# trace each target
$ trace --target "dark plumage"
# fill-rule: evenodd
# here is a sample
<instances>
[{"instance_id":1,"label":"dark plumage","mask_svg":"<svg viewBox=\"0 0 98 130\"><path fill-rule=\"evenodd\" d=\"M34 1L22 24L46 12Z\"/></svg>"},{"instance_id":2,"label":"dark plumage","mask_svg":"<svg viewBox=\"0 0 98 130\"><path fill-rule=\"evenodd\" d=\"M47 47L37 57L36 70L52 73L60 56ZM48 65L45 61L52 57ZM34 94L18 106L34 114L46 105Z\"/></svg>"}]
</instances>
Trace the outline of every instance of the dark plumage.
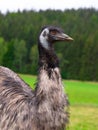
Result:
<instances>
[{"instance_id":1,"label":"dark plumage","mask_svg":"<svg viewBox=\"0 0 98 130\"><path fill-rule=\"evenodd\" d=\"M65 35L61 29L57 27L51 26L47 26L42 29L39 36L38 40L39 58L39 70L38 79L35 91L31 91L33 90L16 74L11 70L7 68L3 67L0 67L0 130L59 130L63 130L66 125L68 121L68 115L67 111L68 105L68 100L66 95L64 94L63 89L60 72L59 69L59 63L58 58L55 53L53 47L55 42L57 41L72 40L69 36Z\"/></svg>"}]
</instances>

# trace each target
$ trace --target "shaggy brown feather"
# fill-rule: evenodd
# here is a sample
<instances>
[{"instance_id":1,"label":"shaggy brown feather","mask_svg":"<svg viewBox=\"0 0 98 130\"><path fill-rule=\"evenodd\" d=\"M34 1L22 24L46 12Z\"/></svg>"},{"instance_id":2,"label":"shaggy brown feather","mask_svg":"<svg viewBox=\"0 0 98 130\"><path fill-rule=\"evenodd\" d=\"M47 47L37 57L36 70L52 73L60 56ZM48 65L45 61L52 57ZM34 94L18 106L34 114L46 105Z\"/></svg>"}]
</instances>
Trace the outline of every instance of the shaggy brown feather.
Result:
<instances>
[{"instance_id":1,"label":"shaggy brown feather","mask_svg":"<svg viewBox=\"0 0 98 130\"><path fill-rule=\"evenodd\" d=\"M68 113L64 111L65 105L66 107L68 103L65 94L64 96L61 80L61 78L59 73L59 69L57 68L51 70L51 78L49 77L47 72L44 68L40 70L37 87L35 93L29 88L25 90L25 87L27 87L27 83L26 86L22 86L21 82L24 82L17 76L17 81L15 80L13 76L16 75L15 73L8 69L3 67L0 67L0 130L59 130L59 128L64 128L65 124L68 120ZM9 70L11 72L8 74ZM12 77L12 73L14 74Z\"/></svg>"}]
</instances>

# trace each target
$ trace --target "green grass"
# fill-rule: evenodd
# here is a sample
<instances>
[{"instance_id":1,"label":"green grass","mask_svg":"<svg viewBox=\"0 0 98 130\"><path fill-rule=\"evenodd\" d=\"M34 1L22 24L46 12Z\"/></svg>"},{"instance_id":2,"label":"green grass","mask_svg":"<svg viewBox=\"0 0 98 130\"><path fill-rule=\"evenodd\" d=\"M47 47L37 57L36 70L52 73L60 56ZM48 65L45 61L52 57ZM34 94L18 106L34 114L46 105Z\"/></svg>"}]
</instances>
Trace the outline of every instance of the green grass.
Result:
<instances>
[{"instance_id":1,"label":"green grass","mask_svg":"<svg viewBox=\"0 0 98 130\"><path fill-rule=\"evenodd\" d=\"M98 83L88 82L74 81L64 81L64 86L66 83L66 88L65 88L68 94L70 99L70 103L73 105L87 105L94 106L98 106Z\"/></svg>"},{"instance_id":2,"label":"green grass","mask_svg":"<svg viewBox=\"0 0 98 130\"><path fill-rule=\"evenodd\" d=\"M19 76L28 84L29 84L32 89L34 89L36 81L36 77L31 75L20 74Z\"/></svg>"},{"instance_id":3,"label":"green grass","mask_svg":"<svg viewBox=\"0 0 98 130\"><path fill-rule=\"evenodd\" d=\"M98 130L98 107L86 106L71 106L70 111L71 115L70 113L70 122L68 130Z\"/></svg>"},{"instance_id":4,"label":"green grass","mask_svg":"<svg viewBox=\"0 0 98 130\"><path fill-rule=\"evenodd\" d=\"M63 80L64 87L65 91L68 95L70 102L70 123L68 129L69 130L98 130L98 83L90 82L73 81L71 80ZM20 75L34 90L34 85L36 82L36 78L35 76L27 75Z\"/></svg>"}]
</instances>

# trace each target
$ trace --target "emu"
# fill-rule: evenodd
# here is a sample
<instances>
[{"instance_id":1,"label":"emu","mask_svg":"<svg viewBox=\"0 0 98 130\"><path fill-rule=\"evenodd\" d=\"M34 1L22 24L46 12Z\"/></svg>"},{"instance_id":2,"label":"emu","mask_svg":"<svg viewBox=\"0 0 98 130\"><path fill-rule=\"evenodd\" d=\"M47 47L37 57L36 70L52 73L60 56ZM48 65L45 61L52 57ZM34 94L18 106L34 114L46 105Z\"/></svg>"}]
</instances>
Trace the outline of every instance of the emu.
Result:
<instances>
[{"instance_id":1,"label":"emu","mask_svg":"<svg viewBox=\"0 0 98 130\"><path fill-rule=\"evenodd\" d=\"M69 116L67 109L69 105L67 96L64 94L62 82L59 67L59 61L57 56L54 51L54 43L58 41L72 41L73 39L64 33L63 30L57 27L53 26L45 26L47 27L43 27L39 35L38 40L39 60L39 64L38 77L36 87L34 91L30 88L28 84L27 84L14 72L8 68L1 66L0 67L0 130L59 130L63 129L62 130L66 129L66 126L68 122Z\"/></svg>"}]
</instances>

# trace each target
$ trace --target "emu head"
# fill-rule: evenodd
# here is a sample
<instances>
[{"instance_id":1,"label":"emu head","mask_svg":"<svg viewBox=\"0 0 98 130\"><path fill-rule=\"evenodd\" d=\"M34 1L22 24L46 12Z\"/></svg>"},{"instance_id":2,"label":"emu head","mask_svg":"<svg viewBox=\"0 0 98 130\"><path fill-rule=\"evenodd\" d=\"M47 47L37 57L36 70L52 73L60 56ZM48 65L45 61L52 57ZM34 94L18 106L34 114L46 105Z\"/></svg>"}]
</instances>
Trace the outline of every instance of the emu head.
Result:
<instances>
[{"instance_id":1,"label":"emu head","mask_svg":"<svg viewBox=\"0 0 98 130\"><path fill-rule=\"evenodd\" d=\"M54 45L52 44L58 41L72 41L73 39L71 37L64 33L62 29L58 27L52 26L47 26L43 27L40 33L39 38L39 44L44 48L48 50L52 48L51 47Z\"/></svg>"}]
</instances>

